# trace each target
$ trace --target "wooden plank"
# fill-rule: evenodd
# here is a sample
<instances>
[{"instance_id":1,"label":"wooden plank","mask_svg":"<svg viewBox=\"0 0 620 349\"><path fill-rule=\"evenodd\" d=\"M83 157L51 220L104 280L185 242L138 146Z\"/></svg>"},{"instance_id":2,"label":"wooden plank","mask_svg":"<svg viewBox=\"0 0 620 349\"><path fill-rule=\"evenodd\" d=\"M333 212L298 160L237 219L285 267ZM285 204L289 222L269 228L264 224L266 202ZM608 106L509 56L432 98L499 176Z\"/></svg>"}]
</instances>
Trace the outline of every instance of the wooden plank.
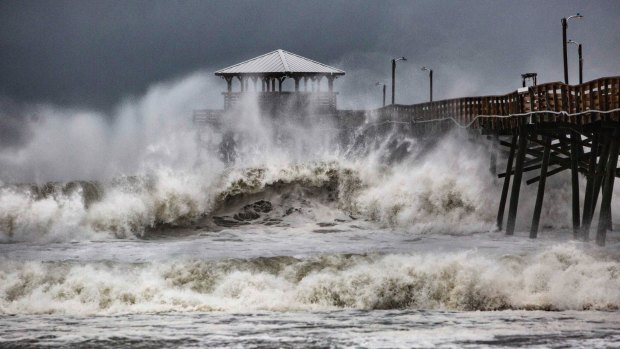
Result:
<instances>
[{"instance_id":1,"label":"wooden plank","mask_svg":"<svg viewBox=\"0 0 620 349\"><path fill-rule=\"evenodd\" d=\"M552 176L556 174L564 171L569 169L570 167L571 166L562 165L561 166L553 170L547 172L547 178ZM540 176L536 176L526 181L526 184L529 185L533 184L539 181L540 180Z\"/></svg>"}]
</instances>

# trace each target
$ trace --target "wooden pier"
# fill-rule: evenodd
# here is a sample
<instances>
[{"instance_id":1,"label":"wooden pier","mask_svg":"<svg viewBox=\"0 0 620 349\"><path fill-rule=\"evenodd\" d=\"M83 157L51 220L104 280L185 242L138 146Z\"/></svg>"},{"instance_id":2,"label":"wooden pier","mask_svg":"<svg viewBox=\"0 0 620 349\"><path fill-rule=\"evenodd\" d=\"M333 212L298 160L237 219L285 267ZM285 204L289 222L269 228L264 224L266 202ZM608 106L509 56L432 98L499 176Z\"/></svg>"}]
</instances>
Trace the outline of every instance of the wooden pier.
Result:
<instances>
[{"instance_id":1,"label":"wooden pier","mask_svg":"<svg viewBox=\"0 0 620 349\"><path fill-rule=\"evenodd\" d=\"M578 85L567 85L559 82L543 84L521 89L507 95L460 98L412 105L392 105L371 112L377 120L391 120L403 123L416 135L433 135L454 127L459 127L479 130L481 134L489 136L508 149L508 158L506 170L497 176L504 179L497 218L497 225L500 230L504 227L504 216L508 202L508 213L505 229L508 236L514 233L519 201L520 188L525 174L531 173L533 177L526 179L526 185L538 184L538 191L530 232L531 239L537 237L544 198L546 178L570 170L572 186L572 210L573 234L575 238L589 240L592 220L600 196L599 219L596 229L596 241L600 246L605 244L606 233L612 226L611 204L615 177L620 177L618 162L620 142L620 77L606 77ZM580 194L580 172L586 180L585 192ZM580 208L580 195L584 197L584 206Z\"/></svg>"}]
</instances>

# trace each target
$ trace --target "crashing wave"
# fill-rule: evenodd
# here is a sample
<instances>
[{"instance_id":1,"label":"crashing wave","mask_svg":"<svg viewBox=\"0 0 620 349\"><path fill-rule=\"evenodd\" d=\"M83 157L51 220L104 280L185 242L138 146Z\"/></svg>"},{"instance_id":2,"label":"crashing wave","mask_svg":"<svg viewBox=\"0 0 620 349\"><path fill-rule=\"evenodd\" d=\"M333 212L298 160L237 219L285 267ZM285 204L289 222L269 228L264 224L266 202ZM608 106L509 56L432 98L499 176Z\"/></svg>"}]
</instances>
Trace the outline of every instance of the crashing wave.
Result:
<instances>
[{"instance_id":1,"label":"crashing wave","mask_svg":"<svg viewBox=\"0 0 620 349\"><path fill-rule=\"evenodd\" d=\"M303 213L302 206L324 205L345 215L351 215L372 221L384 227L396 227L418 233L459 234L493 230L501 183L489 171L484 145L466 140L455 134L456 140L445 138L425 147L410 140L389 140L362 145L367 152L353 157L335 156L329 160L297 161L272 159L253 166L238 165L222 170L199 168L188 170L161 169L149 172L148 176L125 177L108 182L85 182L53 183L40 186L0 186L0 241L52 241L143 237L153 231L174 227L211 229L214 225L205 223L210 220L228 226L257 222L247 217L255 217L255 211L238 220L249 207L260 200L270 201L274 209L266 219L282 219L288 211ZM547 186L548 205L544 205L541 219L546 229L570 227L570 205L550 204L568 202L570 198L570 182L555 177ZM536 187L524 186L519 211L518 229L529 225ZM397 159L387 155L398 153Z\"/></svg>"},{"instance_id":2,"label":"crashing wave","mask_svg":"<svg viewBox=\"0 0 620 349\"><path fill-rule=\"evenodd\" d=\"M337 201L340 172L350 174L348 170L340 170L335 163L313 163L305 165L294 165L282 168L261 168L232 170L210 183L195 173L161 172L149 177L131 177L118 179L110 183L83 182L49 183L42 186L8 186L0 188L0 237L6 241L58 240L113 237L118 238L139 237L151 230L162 226L171 227L189 226L213 212L223 212L240 205L246 205L252 198L286 194L297 188L304 188L304 196L310 199L325 196L327 201Z\"/></svg>"}]
</instances>

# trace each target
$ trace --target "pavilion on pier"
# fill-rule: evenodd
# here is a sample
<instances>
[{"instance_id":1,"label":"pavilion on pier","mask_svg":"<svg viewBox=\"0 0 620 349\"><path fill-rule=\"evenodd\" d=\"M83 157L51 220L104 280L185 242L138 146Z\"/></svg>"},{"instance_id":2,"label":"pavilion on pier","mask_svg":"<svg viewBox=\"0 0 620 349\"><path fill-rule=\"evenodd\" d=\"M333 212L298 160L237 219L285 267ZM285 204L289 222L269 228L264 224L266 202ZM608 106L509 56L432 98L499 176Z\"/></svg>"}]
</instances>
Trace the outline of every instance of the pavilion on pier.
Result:
<instances>
[{"instance_id":1,"label":"pavilion on pier","mask_svg":"<svg viewBox=\"0 0 620 349\"><path fill-rule=\"evenodd\" d=\"M257 96L259 105L262 110L276 111L285 107L290 111L290 108L309 110L318 113L332 113L336 111L336 100L337 92L334 92L333 84L335 79L345 74L344 71L284 50L279 49L231 66L217 71L214 74L223 78L227 84L227 89L224 93L224 110L232 109L245 94L252 93ZM294 91L283 91L283 83L287 78L294 81ZM321 83L323 79L327 79L327 91L321 91ZM233 91L233 86L238 81L239 91Z\"/></svg>"}]
</instances>

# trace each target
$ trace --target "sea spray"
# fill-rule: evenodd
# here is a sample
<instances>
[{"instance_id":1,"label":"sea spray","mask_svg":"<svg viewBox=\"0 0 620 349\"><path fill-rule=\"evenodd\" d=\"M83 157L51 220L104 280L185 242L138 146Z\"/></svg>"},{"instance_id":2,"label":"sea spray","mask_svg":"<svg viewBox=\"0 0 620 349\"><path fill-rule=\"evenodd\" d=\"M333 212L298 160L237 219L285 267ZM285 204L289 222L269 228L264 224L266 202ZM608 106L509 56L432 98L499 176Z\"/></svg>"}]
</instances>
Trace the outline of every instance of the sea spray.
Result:
<instances>
[{"instance_id":1,"label":"sea spray","mask_svg":"<svg viewBox=\"0 0 620 349\"><path fill-rule=\"evenodd\" d=\"M212 82L205 73L199 72L178 80L154 84L142 97L133 99L129 98L120 103L114 111L108 114L97 111L62 107L46 104L25 105L20 116L27 120L28 137L19 146L0 149L0 177L4 183L44 183L52 181L95 180L109 180L117 177L147 174L163 166L176 169L187 170L195 167L198 156L195 133L191 120L192 110L201 107L204 91L212 88ZM219 164L204 157L199 165L211 168Z\"/></svg>"},{"instance_id":2,"label":"sea spray","mask_svg":"<svg viewBox=\"0 0 620 349\"><path fill-rule=\"evenodd\" d=\"M410 138L395 124L373 125L372 115L355 130L342 131L334 121L313 114L303 118L293 115L281 115L273 119L257 113L256 99L248 97L235 109L225 114L218 125L205 125L201 131L208 144L204 144L190 118L192 110L200 105L201 91L212 88L212 81L201 72L178 80L155 85L141 98L124 100L112 115L46 105L34 105L28 110L39 117L29 120L29 138L16 148L0 150L0 180L6 185L0 189L0 240L5 241L52 241L142 237L148 230L162 226L189 226L220 209L226 210L231 196L239 207L252 204L251 200L275 195L274 188L285 182L290 190L304 189L303 194L316 201L326 190L331 197L330 207L345 214L413 232L457 234L493 230L501 182L488 171L489 143L479 137L472 141L466 131L455 130L435 139L421 141ZM544 229L565 228L570 226L570 189L568 178L559 175L549 179L542 217ZM524 230L529 226L536 186L524 186L519 207L518 228ZM95 196L88 186L41 195L24 183L38 183L38 189L53 181L63 188L76 179L97 183ZM223 161L218 143L227 132L234 134L234 162ZM281 185L277 195L286 189Z\"/></svg>"},{"instance_id":3,"label":"sea spray","mask_svg":"<svg viewBox=\"0 0 620 349\"><path fill-rule=\"evenodd\" d=\"M4 241L60 241L71 239L133 238L143 236L146 231L162 225L183 227L192 225L198 220L224 211L234 215L233 211L258 200L276 200L293 195L299 202L289 202L284 210L302 206L302 201L319 201L342 213L368 219L384 226L400 227L415 233L443 233L454 234L493 230L499 186L488 171L484 158L470 156L479 152L479 145L446 140L441 142L423 158L417 159L413 156L387 166L376 156L330 161L313 161L277 164L254 168L232 167L220 172L197 169L190 171L174 170L163 168L145 177L128 177L86 185L55 184L63 188L47 192L36 186L13 186L0 189L0 231ZM551 198L545 216L546 227L565 227L569 220L561 207L556 213ZM553 198L568 196L566 186L561 185L556 188L550 187L548 196ZM436 162L431 160L449 153L456 161ZM521 212L521 217L528 217L527 205Z\"/></svg>"}]
</instances>

